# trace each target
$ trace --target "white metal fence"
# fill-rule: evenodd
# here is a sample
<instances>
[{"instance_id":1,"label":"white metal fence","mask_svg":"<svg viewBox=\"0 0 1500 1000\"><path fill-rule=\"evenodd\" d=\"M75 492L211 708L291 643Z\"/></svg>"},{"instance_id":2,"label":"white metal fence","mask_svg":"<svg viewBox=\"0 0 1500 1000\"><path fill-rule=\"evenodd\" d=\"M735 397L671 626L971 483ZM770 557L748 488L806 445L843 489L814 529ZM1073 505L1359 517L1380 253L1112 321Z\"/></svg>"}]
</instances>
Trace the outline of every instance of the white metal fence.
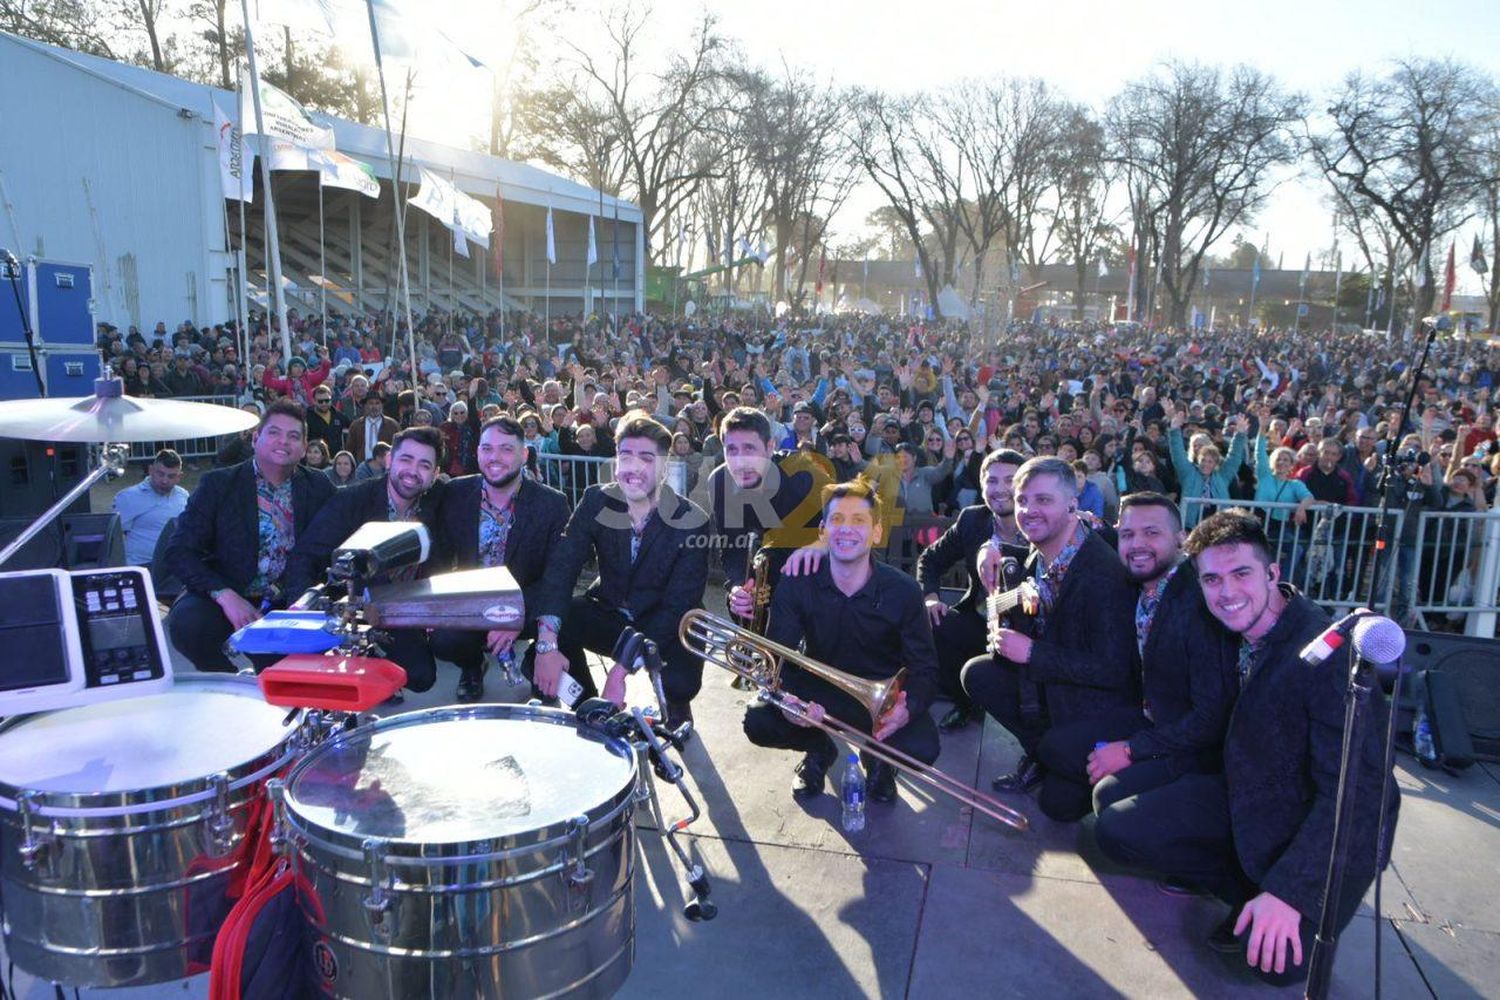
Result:
<instances>
[{"instance_id":1,"label":"white metal fence","mask_svg":"<svg viewBox=\"0 0 1500 1000\"><path fill-rule=\"evenodd\" d=\"M1378 580L1374 577L1378 508L1320 504L1311 509L1304 524L1294 522L1295 503L1208 500L1185 497L1183 510L1243 507L1261 516L1283 577L1316 602L1333 611L1368 605L1406 623L1429 629L1441 619L1463 624L1466 635L1494 637L1500 592L1500 510L1482 513L1421 510L1415 530L1405 530L1406 512L1397 507L1389 512L1390 550L1382 556Z\"/></svg>"},{"instance_id":2,"label":"white metal fence","mask_svg":"<svg viewBox=\"0 0 1500 1000\"><path fill-rule=\"evenodd\" d=\"M216 457L222 439L219 435L199 438L135 443L130 445L129 462L150 462L161 448L172 448L185 460ZM195 396L172 397L178 401L202 403L234 407L240 404L235 395L205 395Z\"/></svg>"}]
</instances>

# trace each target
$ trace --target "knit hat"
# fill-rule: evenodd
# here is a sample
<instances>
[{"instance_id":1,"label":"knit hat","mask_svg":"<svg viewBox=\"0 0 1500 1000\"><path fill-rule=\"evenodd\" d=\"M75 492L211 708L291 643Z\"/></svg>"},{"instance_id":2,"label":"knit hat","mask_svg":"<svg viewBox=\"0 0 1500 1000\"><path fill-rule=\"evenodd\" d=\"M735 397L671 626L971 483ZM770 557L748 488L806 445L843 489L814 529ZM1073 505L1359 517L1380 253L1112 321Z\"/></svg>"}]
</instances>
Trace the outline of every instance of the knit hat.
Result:
<instances>
[{"instance_id":1,"label":"knit hat","mask_svg":"<svg viewBox=\"0 0 1500 1000\"><path fill-rule=\"evenodd\" d=\"M299 365L306 371L308 367L306 360L300 356L293 356L288 363L287 370L289 374L292 366Z\"/></svg>"}]
</instances>

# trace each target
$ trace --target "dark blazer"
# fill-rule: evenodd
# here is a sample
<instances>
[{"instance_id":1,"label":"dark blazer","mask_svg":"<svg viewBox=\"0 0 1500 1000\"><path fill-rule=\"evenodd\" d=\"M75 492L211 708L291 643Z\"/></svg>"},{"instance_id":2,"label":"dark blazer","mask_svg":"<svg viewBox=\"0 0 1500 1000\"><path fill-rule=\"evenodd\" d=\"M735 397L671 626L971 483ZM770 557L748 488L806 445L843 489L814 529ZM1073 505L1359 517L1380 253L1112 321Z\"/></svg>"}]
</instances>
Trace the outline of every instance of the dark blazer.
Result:
<instances>
[{"instance_id":1,"label":"dark blazer","mask_svg":"<svg viewBox=\"0 0 1500 1000\"><path fill-rule=\"evenodd\" d=\"M639 557L633 564L630 558L631 527L624 497L616 484L589 486L570 517L551 565L547 568L536 609L527 613L534 619L545 614L565 619L571 604L573 590L583 566L591 554L598 557L599 577L586 593L610 607L630 611L638 629L653 633L669 630L674 636L682 614L699 605L706 585L709 542L709 518L701 508L663 485L658 512L644 530Z\"/></svg>"},{"instance_id":2,"label":"dark blazer","mask_svg":"<svg viewBox=\"0 0 1500 1000\"><path fill-rule=\"evenodd\" d=\"M1054 607L1047 614L1044 630L1035 634L1031 658L1022 670L1025 679L1042 686L1052 726L1119 708L1139 705L1139 696L1134 679L1135 653L1134 613L1137 589L1115 551L1094 532L1088 532L1066 573Z\"/></svg>"},{"instance_id":3,"label":"dark blazer","mask_svg":"<svg viewBox=\"0 0 1500 1000\"><path fill-rule=\"evenodd\" d=\"M750 578L750 534L760 535L760 545L772 559L777 574L792 550L817 541L821 509L819 502L822 488L831 481L832 468L828 459L817 453L808 454L798 451L775 451L769 459L776 469L768 471L761 488L744 492L732 486L728 466L722 463L712 470L707 481L715 539L714 547L720 552L726 580L734 586Z\"/></svg>"},{"instance_id":4,"label":"dark blazer","mask_svg":"<svg viewBox=\"0 0 1500 1000\"><path fill-rule=\"evenodd\" d=\"M259 515L256 498L255 475L252 462L245 462L206 473L191 495L165 554L168 567L190 592L205 593L227 587L243 594L257 572L259 556ZM334 494L336 489L326 476L299 466L291 475L295 538L300 540L319 511Z\"/></svg>"},{"instance_id":5,"label":"dark blazer","mask_svg":"<svg viewBox=\"0 0 1500 1000\"><path fill-rule=\"evenodd\" d=\"M345 447L354 457L357 464L366 460L364 451L366 444L365 436L366 430L364 416L361 414L348 425ZM382 418L381 428L378 434L378 440L391 443L400 429L398 422L387 415Z\"/></svg>"},{"instance_id":6,"label":"dark blazer","mask_svg":"<svg viewBox=\"0 0 1500 1000\"><path fill-rule=\"evenodd\" d=\"M294 600L311 587L324 582L332 553L362 525L370 521L388 522L390 511L386 477L358 482L336 490L335 495L323 507L305 532L299 532L297 542L288 559L286 575L286 590L289 600ZM421 500L417 518L436 536L433 511L438 507L444 484L438 482ZM432 570L432 553L421 575L429 575Z\"/></svg>"},{"instance_id":7,"label":"dark blazer","mask_svg":"<svg viewBox=\"0 0 1500 1000\"><path fill-rule=\"evenodd\" d=\"M1185 559L1169 580L1148 636L1141 665L1143 699L1150 709L1154 724L1129 739L1132 758L1173 757L1192 758L1196 764L1218 770L1225 729L1238 692L1237 661L1240 638L1224 629L1207 609L1192 561Z\"/></svg>"},{"instance_id":8,"label":"dark blazer","mask_svg":"<svg viewBox=\"0 0 1500 1000\"><path fill-rule=\"evenodd\" d=\"M1252 661L1250 673L1231 716L1224 746L1224 760L1234 841L1240 864L1253 883L1296 908L1305 918L1318 920L1333 837L1334 815L1342 752L1348 665L1345 648L1317 667L1307 667L1299 657L1300 649L1332 621L1316 604L1287 587L1290 601ZM1383 746L1387 711L1384 699L1374 695L1363 727L1343 907L1350 911L1375 874L1376 843L1382 778L1385 770ZM1399 806L1399 791L1391 782L1388 830L1393 831ZM1390 836L1381 842L1380 857L1389 858Z\"/></svg>"},{"instance_id":9,"label":"dark blazer","mask_svg":"<svg viewBox=\"0 0 1500 1000\"><path fill-rule=\"evenodd\" d=\"M565 494L523 476L516 492L513 523L507 543L505 565L522 589L528 617L539 601L543 577L547 568L554 560L569 513ZM436 513L437 556L443 569L470 569L479 567L478 537L483 479L479 474L449 480Z\"/></svg>"},{"instance_id":10,"label":"dark blazer","mask_svg":"<svg viewBox=\"0 0 1500 1000\"><path fill-rule=\"evenodd\" d=\"M916 577L925 595L936 595L940 593L942 577L955 565L961 563L966 567L967 586L962 597L954 606L954 610L983 612L987 593L978 575L977 558L979 552L993 537L993 514L986 505L980 504L964 508L953 522L934 543L919 554L916 566ZM1006 548L1008 552L1024 560L1025 548Z\"/></svg>"}]
</instances>

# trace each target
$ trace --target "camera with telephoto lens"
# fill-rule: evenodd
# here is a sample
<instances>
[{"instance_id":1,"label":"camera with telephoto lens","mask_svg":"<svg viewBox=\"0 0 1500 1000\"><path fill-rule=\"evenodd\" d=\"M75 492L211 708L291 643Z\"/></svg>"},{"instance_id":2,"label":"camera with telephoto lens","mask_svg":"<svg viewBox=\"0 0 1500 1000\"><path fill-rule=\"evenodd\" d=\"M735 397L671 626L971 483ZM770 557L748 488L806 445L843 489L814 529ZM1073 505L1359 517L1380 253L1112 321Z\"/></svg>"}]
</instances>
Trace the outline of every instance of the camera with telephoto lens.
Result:
<instances>
[{"instance_id":1,"label":"camera with telephoto lens","mask_svg":"<svg viewBox=\"0 0 1500 1000\"><path fill-rule=\"evenodd\" d=\"M1412 448L1398 454L1396 466L1398 474L1404 477L1411 477L1417 475L1422 467L1428 465L1431 459L1429 453Z\"/></svg>"}]
</instances>

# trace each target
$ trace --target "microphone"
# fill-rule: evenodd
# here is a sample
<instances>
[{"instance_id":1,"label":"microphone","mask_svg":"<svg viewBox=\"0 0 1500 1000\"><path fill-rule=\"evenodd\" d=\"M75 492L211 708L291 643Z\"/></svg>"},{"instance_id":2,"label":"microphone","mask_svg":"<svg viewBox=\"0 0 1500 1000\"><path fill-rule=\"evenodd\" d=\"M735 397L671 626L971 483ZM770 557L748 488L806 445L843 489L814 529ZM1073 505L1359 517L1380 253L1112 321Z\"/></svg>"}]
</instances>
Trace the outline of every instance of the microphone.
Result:
<instances>
[{"instance_id":1,"label":"microphone","mask_svg":"<svg viewBox=\"0 0 1500 1000\"><path fill-rule=\"evenodd\" d=\"M1369 615L1360 620L1352 629L1352 644L1356 654L1378 667L1395 663L1400 660L1406 645L1406 635L1399 625L1387 616Z\"/></svg>"},{"instance_id":2,"label":"microphone","mask_svg":"<svg viewBox=\"0 0 1500 1000\"><path fill-rule=\"evenodd\" d=\"M1373 616L1375 614L1367 609L1356 609L1333 623L1304 647L1299 654L1302 662L1308 666L1318 666L1328 659L1333 653L1343 646L1351 631L1362 618Z\"/></svg>"}]
</instances>

